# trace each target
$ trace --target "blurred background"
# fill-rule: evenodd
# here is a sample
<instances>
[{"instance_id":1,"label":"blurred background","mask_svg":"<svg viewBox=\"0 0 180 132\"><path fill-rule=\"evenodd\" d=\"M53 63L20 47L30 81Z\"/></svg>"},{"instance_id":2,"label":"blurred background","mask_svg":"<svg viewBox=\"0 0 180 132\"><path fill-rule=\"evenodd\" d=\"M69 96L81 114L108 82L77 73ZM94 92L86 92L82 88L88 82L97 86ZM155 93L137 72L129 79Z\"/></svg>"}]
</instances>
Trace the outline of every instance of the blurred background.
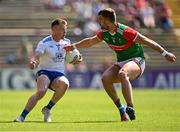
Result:
<instances>
[{"instance_id":1,"label":"blurred background","mask_svg":"<svg viewBox=\"0 0 180 132\"><path fill-rule=\"evenodd\" d=\"M96 17L99 10L109 7L115 9L117 16L117 21L126 24L131 27L162 45L165 49L174 53L177 58L176 62L172 64L168 62L158 53L147 47L145 47L146 62L146 70L142 77L132 82L134 87L138 88L175 89L180 88L180 10L180 0L0 0L0 90L12 90L35 89L36 86L34 76L35 71L29 70L27 66L28 57L41 39L50 34L50 24L53 19L58 17L67 20L68 24L68 31L66 37L70 39L72 43L87 37L95 35L99 29ZM96 46L86 49L79 49L83 56L84 60L81 64L77 65L66 64L67 76L70 81L70 88L89 88L102 89L101 76L102 72L108 67L116 61L115 55L113 51L106 46L105 42Z\"/></svg>"}]
</instances>

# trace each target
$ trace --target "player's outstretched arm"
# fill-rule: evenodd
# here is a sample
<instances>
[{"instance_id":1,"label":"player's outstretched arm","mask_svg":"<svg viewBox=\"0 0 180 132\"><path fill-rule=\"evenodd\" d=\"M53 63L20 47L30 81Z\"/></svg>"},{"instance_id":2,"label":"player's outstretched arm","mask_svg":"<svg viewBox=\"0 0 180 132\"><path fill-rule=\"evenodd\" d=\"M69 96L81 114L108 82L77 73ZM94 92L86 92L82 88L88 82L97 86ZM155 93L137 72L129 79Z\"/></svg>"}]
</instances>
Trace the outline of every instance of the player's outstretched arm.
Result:
<instances>
[{"instance_id":1,"label":"player's outstretched arm","mask_svg":"<svg viewBox=\"0 0 180 132\"><path fill-rule=\"evenodd\" d=\"M40 53L36 51L35 51L31 57L30 58L29 63L29 67L30 69L34 69L38 67L40 55L42 53Z\"/></svg>"},{"instance_id":2,"label":"player's outstretched arm","mask_svg":"<svg viewBox=\"0 0 180 132\"><path fill-rule=\"evenodd\" d=\"M161 46L159 44L152 40L139 33L138 34L138 35L135 41L141 44L146 45L150 47L163 55L167 60L171 62L175 62L176 58L174 54L167 51Z\"/></svg>"},{"instance_id":3,"label":"player's outstretched arm","mask_svg":"<svg viewBox=\"0 0 180 132\"><path fill-rule=\"evenodd\" d=\"M97 36L93 36L93 37L86 38L78 42L71 45L66 46L63 48L67 51L71 51L75 49L76 48L87 48L99 43L100 42L102 41L100 40L99 40Z\"/></svg>"}]
</instances>

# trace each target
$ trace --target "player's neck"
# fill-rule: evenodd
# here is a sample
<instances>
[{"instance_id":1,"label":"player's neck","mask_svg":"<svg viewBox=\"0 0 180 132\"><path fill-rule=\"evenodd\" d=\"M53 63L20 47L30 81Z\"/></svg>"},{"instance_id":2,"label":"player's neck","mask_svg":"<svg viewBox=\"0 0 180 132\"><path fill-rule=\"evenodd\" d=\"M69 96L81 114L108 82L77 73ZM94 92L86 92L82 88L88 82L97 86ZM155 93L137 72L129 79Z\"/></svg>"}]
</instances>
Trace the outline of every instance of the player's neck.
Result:
<instances>
[{"instance_id":1,"label":"player's neck","mask_svg":"<svg viewBox=\"0 0 180 132\"><path fill-rule=\"evenodd\" d=\"M52 34L52 37L54 41L59 42L62 38L56 35Z\"/></svg>"},{"instance_id":2,"label":"player's neck","mask_svg":"<svg viewBox=\"0 0 180 132\"><path fill-rule=\"evenodd\" d=\"M117 28L117 24L115 23L109 23L108 27L109 27L108 31L111 33L116 33Z\"/></svg>"}]
</instances>

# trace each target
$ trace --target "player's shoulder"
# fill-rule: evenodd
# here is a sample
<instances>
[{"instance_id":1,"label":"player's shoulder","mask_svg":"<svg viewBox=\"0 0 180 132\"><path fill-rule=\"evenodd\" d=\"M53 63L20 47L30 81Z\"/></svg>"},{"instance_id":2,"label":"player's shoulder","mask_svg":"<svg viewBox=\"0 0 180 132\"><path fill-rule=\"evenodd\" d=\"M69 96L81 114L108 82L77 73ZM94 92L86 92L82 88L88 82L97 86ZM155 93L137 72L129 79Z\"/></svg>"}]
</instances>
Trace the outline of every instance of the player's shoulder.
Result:
<instances>
[{"instance_id":1,"label":"player's shoulder","mask_svg":"<svg viewBox=\"0 0 180 132\"><path fill-rule=\"evenodd\" d=\"M52 38L50 34L49 36L46 37L41 40L40 43L45 44L49 42L52 42Z\"/></svg>"},{"instance_id":2,"label":"player's shoulder","mask_svg":"<svg viewBox=\"0 0 180 132\"><path fill-rule=\"evenodd\" d=\"M117 30L118 33L122 34L126 31L136 31L136 30L124 24L120 23L118 23L117 26L118 27Z\"/></svg>"},{"instance_id":3,"label":"player's shoulder","mask_svg":"<svg viewBox=\"0 0 180 132\"><path fill-rule=\"evenodd\" d=\"M130 27L126 25L121 23L117 23L117 32L121 32L119 33L124 32L122 31L129 28Z\"/></svg>"},{"instance_id":4,"label":"player's shoulder","mask_svg":"<svg viewBox=\"0 0 180 132\"><path fill-rule=\"evenodd\" d=\"M65 41L69 43L71 43L70 39L66 38L64 38L64 42Z\"/></svg>"}]
</instances>

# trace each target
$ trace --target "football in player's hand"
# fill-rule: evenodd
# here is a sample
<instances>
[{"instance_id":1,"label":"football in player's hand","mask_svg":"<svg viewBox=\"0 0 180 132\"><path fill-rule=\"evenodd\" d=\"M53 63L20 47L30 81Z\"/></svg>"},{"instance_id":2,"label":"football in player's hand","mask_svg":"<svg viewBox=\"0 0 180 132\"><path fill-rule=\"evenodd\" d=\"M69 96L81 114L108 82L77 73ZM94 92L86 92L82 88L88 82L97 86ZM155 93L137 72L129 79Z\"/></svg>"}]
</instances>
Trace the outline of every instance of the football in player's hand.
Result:
<instances>
[{"instance_id":1,"label":"football in player's hand","mask_svg":"<svg viewBox=\"0 0 180 132\"><path fill-rule=\"evenodd\" d=\"M80 53L77 49L72 50L74 51L70 51L66 53L65 60L67 63L72 63L72 64L76 62L81 60L82 58L81 54Z\"/></svg>"}]
</instances>

